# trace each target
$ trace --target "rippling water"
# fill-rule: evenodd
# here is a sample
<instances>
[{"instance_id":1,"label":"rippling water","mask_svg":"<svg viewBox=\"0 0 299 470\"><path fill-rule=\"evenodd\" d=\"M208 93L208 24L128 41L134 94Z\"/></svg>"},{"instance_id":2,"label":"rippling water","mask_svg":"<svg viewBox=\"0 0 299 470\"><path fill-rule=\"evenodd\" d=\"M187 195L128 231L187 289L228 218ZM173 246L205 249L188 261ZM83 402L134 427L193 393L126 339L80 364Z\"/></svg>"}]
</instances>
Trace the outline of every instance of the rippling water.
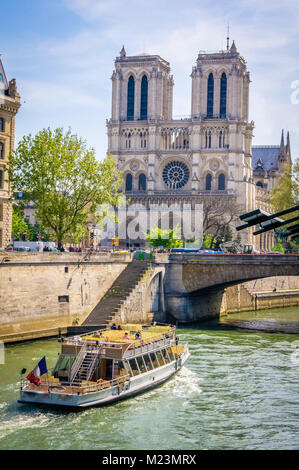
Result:
<instances>
[{"instance_id":1,"label":"rippling water","mask_svg":"<svg viewBox=\"0 0 299 470\"><path fill-rule=\"evenodd\" d=\"M59 348L58 340L42 340L5 347L5 365L0 365L0 449L158 449L299 449L298 391L299 345L298 335L257 332L225 328L221 324L211 326L196 325L178 329L179 339L188 341L192 356L180 373L160 387L140 396L107 407L92 408L77 412L56 410L17 403L19 371L25 366L29 371L43 355L47 356L48 366L54 366ZM298 321L299 310L287 308L283 312ZM277 313L267 311L266 318L277 320ZM255 318L254 313L247 313L246 320Z\"/></svg>"}]
</instances>

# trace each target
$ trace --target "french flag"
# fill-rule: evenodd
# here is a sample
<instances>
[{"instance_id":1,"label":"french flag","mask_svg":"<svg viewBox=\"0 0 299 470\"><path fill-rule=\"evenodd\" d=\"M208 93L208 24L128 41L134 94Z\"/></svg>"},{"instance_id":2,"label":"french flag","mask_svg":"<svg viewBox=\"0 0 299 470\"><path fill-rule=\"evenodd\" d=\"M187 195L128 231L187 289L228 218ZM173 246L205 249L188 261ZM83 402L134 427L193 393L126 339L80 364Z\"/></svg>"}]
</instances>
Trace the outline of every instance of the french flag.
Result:
<instances>
[{"instance_id":1,"label":"french flag","mask_svg":"<svg viewBox=\"0 0 299 470\"><path fill-rule=\"evenodd\" d=\"M39 386L41 382L40 377L47 372L47 368L45 356L39 361L39 362L35 368L28 374L27 378L30 382L35 384L35 385Z\"/></svg>"}]
</instances>

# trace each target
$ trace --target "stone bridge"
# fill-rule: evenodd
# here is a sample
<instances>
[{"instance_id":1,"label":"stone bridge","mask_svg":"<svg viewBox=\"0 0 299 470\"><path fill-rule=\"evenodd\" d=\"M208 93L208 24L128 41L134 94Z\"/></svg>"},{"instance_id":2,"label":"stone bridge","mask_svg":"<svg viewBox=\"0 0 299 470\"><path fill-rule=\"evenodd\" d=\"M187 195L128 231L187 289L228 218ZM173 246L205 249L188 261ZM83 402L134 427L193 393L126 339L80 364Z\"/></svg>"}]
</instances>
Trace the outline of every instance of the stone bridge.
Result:
<instances>
[{"instance_id":1,"label":"stone bridge","mask_svg":"<svg viewBox=\"0 0 299 470\"><path fill-rule=\"evenodd\" d=\"M255 279L263 278L266 285L266 278L276 276L286 276L289 291L289 298L284 286L279 294L274 292L275 304L270 301L266 308L288 305L287 301L291 300L293 305L299 304L299 255L289 255L163 254L155 254L152 260L132 261L133 256L129 253L95 253L91 255L72 253L25 253L9 254L3 253L0 257L0 341L15 341L55 335L58 330L82 323L93 326L102 322L107 323L116 320L128 322L142 322L150 320L165 321L172 319L182 322L190 322L218 316L222 312L254 309L252 298L242 283ZM273 281L269 279L268 284L270 295L273 290ZM104 299L107 308L102 307ZM242 295L246 301L242 303Z\"/></svg>"},{"instance_id":2,"label":"stone bridge","mask_svg":"<svg viewBox=\"0 0 299 470\"><path fill-rule=\"evenodd\" d=\"M223 307L223 296L227 287L252 280L276 276L299 276L299 255L259 255L225 254L172 254L166 259L165 255L155 256L155 263L162 262L167 263L164 284L166 309L171 316L180 321L193 321L218 315Z\"/></svg>"}]
</instances>

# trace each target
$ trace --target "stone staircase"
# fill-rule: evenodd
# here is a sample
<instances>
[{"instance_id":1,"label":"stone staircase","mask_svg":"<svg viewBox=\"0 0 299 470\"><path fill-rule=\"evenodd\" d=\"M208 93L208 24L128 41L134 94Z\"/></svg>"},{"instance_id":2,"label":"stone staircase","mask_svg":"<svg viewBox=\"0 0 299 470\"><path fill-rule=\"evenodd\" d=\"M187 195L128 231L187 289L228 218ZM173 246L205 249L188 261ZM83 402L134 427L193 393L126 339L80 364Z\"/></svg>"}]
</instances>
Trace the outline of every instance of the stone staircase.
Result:
<instances>
[{"instance_id":1,"label":"stone staircase","mask_svg":"<svg viewBox=\"0 0 299 470\"><path fill-rule=\"evenodd\" d=\"M150 267L150 262L145 260L133 260L122 272L115 281L111 287L102 298L82 324L84 326L88 326L92 325L96 326L101 325L106 325L112 322L113 320L118 314L122 306L126 301Z\"/></svg>"}]
</instances>

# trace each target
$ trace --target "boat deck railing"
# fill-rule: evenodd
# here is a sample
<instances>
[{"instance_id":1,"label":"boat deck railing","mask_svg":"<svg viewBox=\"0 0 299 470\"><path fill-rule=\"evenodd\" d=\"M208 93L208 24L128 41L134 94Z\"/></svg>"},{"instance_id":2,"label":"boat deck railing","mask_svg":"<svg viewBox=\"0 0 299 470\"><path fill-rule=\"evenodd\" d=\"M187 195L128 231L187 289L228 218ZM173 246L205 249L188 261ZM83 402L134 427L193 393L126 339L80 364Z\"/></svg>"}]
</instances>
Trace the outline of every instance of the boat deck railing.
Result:
<instances>
[{"instance_id":1,"label":"boat deck railing","mask_svg":"<svg viewBox=\"0 0 299 470\"><path fill-rule=\"evenodd\" d=\"M62 339L68 344L73 344L77 346L82 346L82 352L88 350L93 350L94 352L107 349L108 348L122 349L123 353L121 357L126 358L156 350L169 345L175 338L176 327L171 327L167 332L156 332L145 338L126 341L126 342L114 340L109 340L105 335L105 331L107 335L111 329L107 329L93 332L92 334ZM78 366L80 361L78 357Z\"/></svg>"},{"instance_id":2,"label":"boat deck railing","mask_svg":"<svg viewBox=\"0 0 299 470\"><path fill-rule=\"evenodd\" d=\"M92 383L90 382L85 384L79 381L68 382L58 381L47 376L41 377L41 383L39 386L31 383L26 379L24 378L21 379L21 390L37 392L61 393L63 394L80 395L90 393L114 387L119 386L121 392L126 381L127 383L130 379L130 375L128 374L109 380L103 380L101 379L96 382Z\"/></svg>"},{"instance_id":3,"label":"boat deck railing","mask_svg":"<svg viewBox=\"0 0 299 470\"><path fill-rule=\"evenodd\" d=\"M139 341L133 343L132 342L130 347L125 352L123 357L125 358L129 358L137 356L145 353L154 352L157 350L170 346L174 339L173 337L164 337L163 339L159 339L148 343L141 344L135 344L141 342Z\"/></svg>"}]
</instances>

